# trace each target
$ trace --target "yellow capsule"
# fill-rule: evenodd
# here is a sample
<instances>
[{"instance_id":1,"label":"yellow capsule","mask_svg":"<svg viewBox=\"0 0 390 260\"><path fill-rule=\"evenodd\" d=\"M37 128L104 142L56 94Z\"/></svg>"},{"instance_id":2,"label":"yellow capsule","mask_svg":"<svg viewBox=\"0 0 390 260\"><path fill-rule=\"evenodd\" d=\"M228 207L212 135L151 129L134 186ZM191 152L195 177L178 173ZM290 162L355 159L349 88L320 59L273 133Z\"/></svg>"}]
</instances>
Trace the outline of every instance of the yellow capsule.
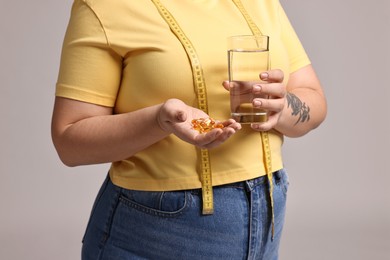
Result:
<instances>
[{"instance_id":1,"label":"yellow capsule","mask_svg":"<svg viewBox=\"0 0 390 260\"><path fill-rule=\"evenodd\" d=\"M215 128L224 128L224 125L220 123L216 123L212 118L201 118L197 119L193 119L191 123L194 130L196 130L201 133L209 132L210 131Z\"/></svg>"}]
</instances>

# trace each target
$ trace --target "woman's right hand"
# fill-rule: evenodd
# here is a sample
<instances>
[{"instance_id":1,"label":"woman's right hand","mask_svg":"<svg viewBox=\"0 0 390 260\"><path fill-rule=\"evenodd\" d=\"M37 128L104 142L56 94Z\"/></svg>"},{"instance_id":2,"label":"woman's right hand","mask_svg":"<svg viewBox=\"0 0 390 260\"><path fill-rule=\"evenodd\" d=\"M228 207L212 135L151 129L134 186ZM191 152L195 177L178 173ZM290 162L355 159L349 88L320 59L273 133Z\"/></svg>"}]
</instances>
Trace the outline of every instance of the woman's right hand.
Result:
<instances>
[{"instance_id":1,"label":"woman's right hand","mask_svg":"<svg viewBox=\"0 0 390 260\"><path fill-rule=\"evenodd\" d=\"M161 128L165 131L173 134L177 136L181 139L198 147L207 149L216 147L223 143L237 131L241 129L241 125L232 119L226 121L218 122L225 126L222 128L216 128L206 133L199 133L197 130L193 129L192 122L193 119L204 118L208 118L209 116L201 110L187 105L182 101L178 99L168 99L161 107L157 116L157 120Z\"/></svg>"},{"instance_id":2,"label":"woman's right hand","mask_svg":"<svg viewBox=\"0 0 390 260\"><path fill-rule=\"evenodd\" d=\"M215 129L207 133L201 134L192 128L191 120L209 116L198 109L188 106L178 99L170 99L163 103L126 113L114 114L113 108L65 98L56 97L53 113L52 124L52 134L53 142L60 157L64 164L71 166L112 162L123 160L130 157L165 138L172 133L187 142L202 148L211 148L219 145L225 141L238 130L242 127L232 119L222 122L224 129Z\"/></svg>"}]
</instances>

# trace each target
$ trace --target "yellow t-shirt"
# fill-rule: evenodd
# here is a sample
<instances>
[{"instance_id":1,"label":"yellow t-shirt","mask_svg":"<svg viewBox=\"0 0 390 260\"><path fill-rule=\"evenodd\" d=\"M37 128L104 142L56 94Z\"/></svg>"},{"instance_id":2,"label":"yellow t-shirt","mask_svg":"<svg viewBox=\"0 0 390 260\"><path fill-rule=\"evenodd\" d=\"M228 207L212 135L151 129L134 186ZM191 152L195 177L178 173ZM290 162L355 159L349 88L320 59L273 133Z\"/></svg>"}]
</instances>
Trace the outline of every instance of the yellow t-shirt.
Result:
<instances>
[{"instance_id":1,"label":"yellow t-shirt","mask_svg":"<svg viewBox=\"0 0 390 260\"><path fill-rule=\"evenodd\" d=\"M150 0L141 0L133 1L75 0L72 9L71 16L64 42L56 93L57 96L64 97L114 108L115 113L124 113L161 103L170 98L177 98L192 106L197 104L190 63L183 47ZM223 120L230 117L229 94L221 85L222 81L227 79L227 36L252 34L243 16L231 0L185 0L175 1L163 0L161 1L174 17L195 48L202 66L206 84L209 114L212 118ZM115 184L128 189L151 190L155 191L200 188L201 184L199 175L200 155L194 146L181 140L173 134L125 160L111 163L110 176ZM287 83L289 73L309 64L309 60L286 16L278 0L242 0L244 6L263 34L270 36L270 55L273 68L282 69L285 74ZM213 182L214 186L254 178L265 174L261 138L259 133L244 125L242 129L220 147L209 150ZM275 131L270 131L270 143L272 151L272 169L277 170L282 168L281 148L284 137Z\"/></svg>"}]
</instances>

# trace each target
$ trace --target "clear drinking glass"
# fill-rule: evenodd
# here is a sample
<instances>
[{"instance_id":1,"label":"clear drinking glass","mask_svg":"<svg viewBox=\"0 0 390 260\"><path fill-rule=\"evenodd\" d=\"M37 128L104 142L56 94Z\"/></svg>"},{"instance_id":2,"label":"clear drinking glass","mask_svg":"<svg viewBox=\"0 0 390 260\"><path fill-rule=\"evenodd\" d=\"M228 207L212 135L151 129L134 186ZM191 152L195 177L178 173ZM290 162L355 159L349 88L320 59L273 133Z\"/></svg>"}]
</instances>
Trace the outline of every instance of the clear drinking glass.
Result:
<instances>
[{"instance_id":1,"label":"clear drinking glass","mask_svg":"<svg viewBox=\"0 0 390 260\"><path fill-rule=\"evenodd\" d=\"M262 83L259 76L261 72L269 71L269 37L264 35L260 36L248 35L242 35L240 36L233 36L228 38L228 61L231 113L231 117L240 123L251 123L264 122L268 120L268 115L266 110L255 108L253 107L252 102L254 98L269 98L263 95L253 94L252 89L253 85Z\"/></svg>"}]
</instances>

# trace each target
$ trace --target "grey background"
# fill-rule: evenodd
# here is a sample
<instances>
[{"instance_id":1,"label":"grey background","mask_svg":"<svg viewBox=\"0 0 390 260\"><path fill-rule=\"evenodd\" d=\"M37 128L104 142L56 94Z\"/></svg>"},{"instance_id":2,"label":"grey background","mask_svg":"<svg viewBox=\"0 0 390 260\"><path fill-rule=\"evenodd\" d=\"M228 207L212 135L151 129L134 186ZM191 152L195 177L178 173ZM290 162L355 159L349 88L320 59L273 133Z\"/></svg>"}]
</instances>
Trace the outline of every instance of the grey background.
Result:
<instances>
[{"instance_id":1,"label":"grey background","mask_svg":"<svg viewBox=\"0 0 390 260\"><path fill-rule=\"evenodd\" d=\"M390 8L388 0L359 1L353 0L297 0L293 1L281 0L313 63L328 95L329 113L326 121L319 129L299 139L286 139L284 151L286 166L290 174L290 187L286 225L281 247L281 259L301 260L310 259L390 259L390 203L388 157L389 137L389 44L389 16ZM0 259L23 259L56 260L79 259L81 240L95 195L108 169L108 165L68 168L60 164L50 138L50 120L62 41L69 16L71 1L46 0L28 1L9 1L1 0L0 5L0 132Z\"/></svg>"}]
</instances>

